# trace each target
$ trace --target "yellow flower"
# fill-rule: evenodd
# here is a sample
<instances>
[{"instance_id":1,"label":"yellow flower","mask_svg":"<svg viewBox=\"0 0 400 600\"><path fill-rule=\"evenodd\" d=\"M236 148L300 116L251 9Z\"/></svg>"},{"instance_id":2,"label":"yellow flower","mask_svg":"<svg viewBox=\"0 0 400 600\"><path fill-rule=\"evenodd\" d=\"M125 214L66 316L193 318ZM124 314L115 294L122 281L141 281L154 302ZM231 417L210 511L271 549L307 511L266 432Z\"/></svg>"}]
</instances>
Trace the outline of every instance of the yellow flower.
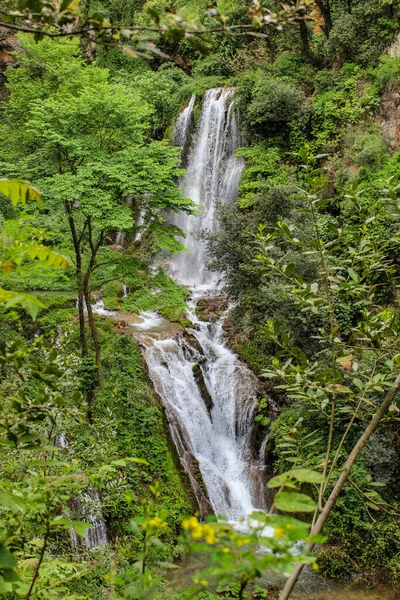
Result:
<instances>
[{"instance_id":1,"label":"yellow flower","mask_svg":"<svg viewBox=\"0 0 400 600\"><path fill-rule=\"evenodd\" d=\"M224 552L222 553L229 553L230 551L230 549L225 547L222 551Z\"/></svg>"},{"instance_id":2,"label":"yellow flower","mask_svg":"<svg viewBox=\"0 0 400 600\"><path fill-rule=\"evenodd\" d=\"M203 532L201 527L200 526L197 528L193 529L191 533L194 540L195 539L201 539L203 536Z\"/></svg>"},{"instance_id":3,"label":"yellow flower","mask_svg":"<svg viewBox=\"0 0 400 600\"><path fill-rule=\"evenodd\" d=\"M282 528L277 528L274 530L274 534L276 538L280 538L285 534L285 530Z\"/></svg>"},{"instance_id":4,"label":"yellow flower","mask_svg":"<svg viewBox=\"0 0 400 600\"><path fill-rule=\"evenodd\" d=\"M205 539L208 544L212 544L215 543L216 537L215 531L214 530L211 526L207 524L203 526L203 535Z\"/></svg>"},{"instance_id":5,"label":"yellow flower","mask_svg":"<svg viewBox=\"0 0 400 600\"><path fill-rule=\"evenodd\" d=\"M159 526L162 524L162 520L158 517L154 517L148 521L150 525Z\"/></svg>"},{"instance_id":6,"label":"yellow flower","mask_svg":"<svg viewBox=\"0 0 400 600\"><path fill-rule=\"evenodd\" d=\"M198 519L195 517L191 517L187 519L185 519L182 523L182 527L185 529L190 529L198 527L199 525Z\"/></svg>"},{"instance_id":7,"label":"yellow flower","mask_svg":"<svg viewBox=\"0 0 400 600\"><path fill-rule=\"evenodd\" d=\"M204 580L201 580L200 582L202 586L206 586L208 585L208 581Z\"/></svg>"}]
</instances>

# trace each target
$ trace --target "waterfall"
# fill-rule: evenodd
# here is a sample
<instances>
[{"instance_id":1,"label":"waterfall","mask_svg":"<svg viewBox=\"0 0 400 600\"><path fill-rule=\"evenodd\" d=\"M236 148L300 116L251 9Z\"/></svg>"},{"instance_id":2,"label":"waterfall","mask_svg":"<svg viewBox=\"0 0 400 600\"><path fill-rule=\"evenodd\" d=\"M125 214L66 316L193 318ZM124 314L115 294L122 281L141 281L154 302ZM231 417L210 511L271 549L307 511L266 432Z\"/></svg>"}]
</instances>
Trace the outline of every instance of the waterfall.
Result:
<instances>
[{"instance_id":1,"label":"waterfall","mask_svg":"<svg viewBox=\"0 0 400 600\"><path fill-rule=\"evenodd\" d=\"M179 115L174 125L174 140L175 144L185 150L190 133L191 128L192 124L192 118L193 112L195 105L196 97L197 96L193 95L188 105Z\"/></svg>"},{"instance_id":2,"label":"waterfall","mask_svg":"<svg viewBox=\"0 0 400 600\"><path fill-rule=\"evenodd\" d=\"M189 147L186 175L179 184L198 207L200 214L196 216L181 214L173 220L187 235L185 244L189 251L170 258L175 277L191 288L192 296L188 316L194 327L184 333L166 329L141 326L134 334L141 346L154 387L164 405L172 437L183 465L188 473L202 514L212 511L234 523L257 508L265 508L263 449L254 450L251 440L259 383L248 367L228 348L224 336L223 326L228 308L224 308L211 322L200 320L196 315L196 306L199 301L212 302L218 299L217 285L219 276L206 269L206 246L198 234L205 229L212 232L218 231L217 201L224 203L233 202L237 197L239 181L243 167L242 161L234 156L240 141L238 122L234 109L234 89L212 89L205 93L198 128ZM187 146L190 134L190 125L194 104L193 99L175 123L176 139L182 147Z\"/></svg>"},{"instance_id":3,"label":"waterfall","mask_svg":"<svg viewBox=\"0 0 400 600\"><path fill-rule=\"evenodd\" d=\"M92 488L88 488L73 498L70 502L70 508L79 520L83 520L91 525L91 529L87 529L83 538L85 547L89 550L93 550L108 543L107 528L103 517L101 501L98 491ZM71 526L70 531L71 542L74 547L79 546L81 539ZM60 447L65 449L69 449L69 444L67 438L63 432L57 440ZM70 510L68 510L68 516L71 517Z\"/></svg>"},{"instance_id":4,"label":"waterfall","mask_svg":"<svg viewBox=\"0 0 400 600\"><path fill-rule=\"evenodd\" d=\"M210 89L205 95L198 129L189 152L186 174L180 184L186 195L196 203L201 215L188 215L182 213L175 217L174 221L186 234L185 245L189 251L172 258L171 262L177 277L187 285L196 286L205 284L209 287L216 283L217 276L206 269L206 244L198 238L203 230L214 232L218 230L217 200L223 203L228 203L236 200L239 182L243 167L243 161L233 155L240 143L240 137L237 116L234 111L234 91L231 87L224 89ZM175 127L181 126L178 137L184 142L183 138L187 133L186 119L178 120Z\"/></svg>"},{"instance_id":5,"label":"waterfall","mask_svg":"<svg viewBox=\"0 0 400 600\"><path fill-rule=\"evenodd\" d=\"M100 497L97 491L89 488L89 489L81 493L79 497L74 498L71 503L74 512L78 518L90 524L91 528L86 530L84 540L85 547L89 550L93 550L108 543L107 528L103 517ZM72 546L78 546L80 542L80 538L76 533L72 527L70 530Z\"/></svg>"}]
</instances>

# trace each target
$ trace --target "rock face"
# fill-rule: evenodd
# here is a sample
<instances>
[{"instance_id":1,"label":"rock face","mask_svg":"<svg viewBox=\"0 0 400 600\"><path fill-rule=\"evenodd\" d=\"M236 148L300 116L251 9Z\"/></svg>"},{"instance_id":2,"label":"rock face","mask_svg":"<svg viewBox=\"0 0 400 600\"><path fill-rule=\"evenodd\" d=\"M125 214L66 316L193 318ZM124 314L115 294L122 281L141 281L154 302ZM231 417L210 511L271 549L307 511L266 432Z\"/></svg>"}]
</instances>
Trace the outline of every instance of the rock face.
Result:
<instances>
[{"instance_id":1,"label":"rock face","mask_svg":"<svg viewBox=\"0 0 400 600\"><path fill-rule=\"evenodd\" d=\"M204 401L206 407L209 413L211 419L211 412L214 405L213 400L208 390L205 382L204 377L200 364L196 363L193 367L193 372L194 378L200 391L202 397Z\"/></svg>"},{"instance_id":2,"label":"rock face","mask_svg":"<svg viewBox=\"0 0 400 600\"><path fill-rule=\"evenodd\" d=\"M398 88L392 81L388 82L382 95L379 110L376 119L379 124L389 140L390 147L393 151L397 150L400 144L400 92Z\"/></svg>"},{"instance_id":3,"label":"rock face","mask_svg":"<svg viewBox=\"0 0 400 600\"><path fill-rule=\"evenodd\" d=\"M196 307L196 315L201 321L216 322L227 309L228 307L228 298L225 296L217 296L210 298L205 298L198 300Z\"/></svg>"},{"instance_id":4,"label":"rock face","mask_svg":"<svg viewBox=\"0 0 400 600\"><path fill-rule=\"evenodd\" d=\"M17 58L12 53L21 49L16 35L12 34L10 35L8 31L4 28L0 27L0 100L5 100L7 92L5 86L6 79L5 74L7 67L14 66L17 62Z\"/></svg>"},{"instance_id":5,"label":"rock face","mask_svg":"<svg viewBox=\"0 0 400 600\"><path fill-rule=\"evenodd\" d=\"M400 56L400 34L398 34L393 42L388 49L388 52L389 56L394 57Z\"/></svg>"}]
</instances>

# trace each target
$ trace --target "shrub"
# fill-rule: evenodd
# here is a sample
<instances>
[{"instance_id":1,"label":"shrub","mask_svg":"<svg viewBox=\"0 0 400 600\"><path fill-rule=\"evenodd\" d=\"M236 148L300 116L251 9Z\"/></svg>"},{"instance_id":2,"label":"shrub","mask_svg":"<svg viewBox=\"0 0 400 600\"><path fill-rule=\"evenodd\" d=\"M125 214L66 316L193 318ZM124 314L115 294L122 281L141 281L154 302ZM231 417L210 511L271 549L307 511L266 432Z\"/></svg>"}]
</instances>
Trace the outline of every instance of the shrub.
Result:
<instances>
[{"instance_id":1,"label":"shrub","mask_svg":"<svg viewBox=\"0 0 400 600\"><path fill-rule=\"evenodd\" d=\"M250 129L258 133L281 133L283 128L287 126L291 121L300 115L305 99L304 93L291 83L276 79L261 71L246 77L238 89L239 97L239 103L246 123Z\"/></svg>"},{"instance_id":2,"label":"shrub","mask_svg":"<svg viewBox=\"0 0 400 600\"><path fill-rule=\"evenodd\" d=\"M109 282L108 282L102 286L102 291L105 297L121 297L123 294L122 284L118 281L111 281Z\"/></svg>"}]
</instances>

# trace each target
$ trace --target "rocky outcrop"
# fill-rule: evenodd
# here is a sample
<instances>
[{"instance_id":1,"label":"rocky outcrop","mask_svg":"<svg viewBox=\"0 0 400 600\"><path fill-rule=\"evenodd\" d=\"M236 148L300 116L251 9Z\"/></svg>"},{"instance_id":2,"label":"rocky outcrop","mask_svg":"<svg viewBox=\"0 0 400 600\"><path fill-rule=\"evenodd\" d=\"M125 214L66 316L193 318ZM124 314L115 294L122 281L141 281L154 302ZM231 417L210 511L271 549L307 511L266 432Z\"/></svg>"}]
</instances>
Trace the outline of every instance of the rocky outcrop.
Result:
<instances>
[{"instance_id":1,"label":"rocky outcrop","mask_svg":"<svg viewBox=\"0 0 400 600\"><path fill-rule=\"evenodd\" d=\"M198 318L202 321L206 321L213 322L217 321L228 308L228 298L225 296L217 296L210 298L203 298L198 301L196 307L196 314Z\"/></svg>"},{"instance_id":2,"label":"rocky outcrop","mask_svg":"<svg viewBox=\"0 0 400 600\"><path fill-rule=\"evenodd\" d=\"M5 28L0 27L0 100L4 100L6 96L7 92L5 85L6 80L5 73L8 67L16 65L17 59L14 54L16 50L21 50L21 46L19 44L17 36L8 32Z\"/></svg>"},{"instance_id":3,"label":"rocky outcrop","mask_svg":"<svg viewBox=\"0 0 400 600\"><path fill-rule=\"evenodd\" d=\"M214 405L213 400L207 388L204 377L201 367L200 363L196 363L193 367L193 375L202 397L205 405L209 413L211 419L211 412Z\"/></svg>"},{"instance_id":4,"label":"rocky outcrop","mask_svg":"<svg viewBox=\"0 0 400 600\"><path fill-rule=\"evenodd\" d=\"M384 133L388 140L391 150L396 151L400 144L400 91L398 86L395 82L389 81L386 86L381 98L380 106L376 118Z\"/></svg>"}]
</instances>

